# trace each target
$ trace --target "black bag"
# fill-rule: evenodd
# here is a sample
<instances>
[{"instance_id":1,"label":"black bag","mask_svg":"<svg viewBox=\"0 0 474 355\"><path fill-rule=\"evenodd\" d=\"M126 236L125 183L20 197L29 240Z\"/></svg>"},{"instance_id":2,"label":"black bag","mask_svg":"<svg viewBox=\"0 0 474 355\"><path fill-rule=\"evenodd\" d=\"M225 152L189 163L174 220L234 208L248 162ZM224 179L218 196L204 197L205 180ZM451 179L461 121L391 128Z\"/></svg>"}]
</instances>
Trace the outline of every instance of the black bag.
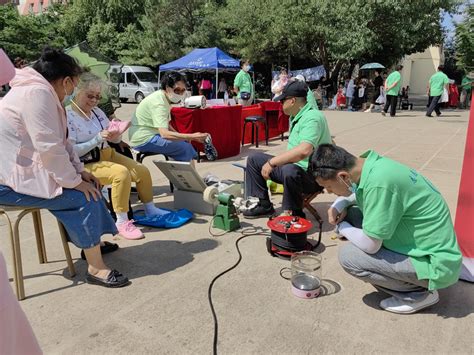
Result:
<instances>
[{"instance_id":1,"label":"black bag","mask_svg":"<svg viewBox=\"0 0 474 355\"><path fill-rule=\"evenodd\" d=\"M249 100L251 97L251 93L247 92L241 92L240 94L240 98L243 100Z\"/></svg>"},{"instance_id":2,"label":"black bag","mask_svg":"<svg viewBox=\"0 0 474 355\"><path fill-rule=\"evenodd\" d=\"M97 147L96 147L90 151L86 154L84 156L80 157L80 161L84 164L87 164L100 161L100 149Z\"/></svg>"},{"instance_id":3,"label":"black bag","mask_svg":"<svg viewBox=\"0 0 474 355\"><path fill-rule=\"evenodd\" d=\"M80 160L83 164L87 164L96 162L100 161L100 153L101 149L99 147L95 147L90 151L80 158ZM103 126L99 118L96 113L92 110L92 112L97 119L97 120L103 130ZM100 147L103 148L103 142Z\"/></svg>"}]
</instances>

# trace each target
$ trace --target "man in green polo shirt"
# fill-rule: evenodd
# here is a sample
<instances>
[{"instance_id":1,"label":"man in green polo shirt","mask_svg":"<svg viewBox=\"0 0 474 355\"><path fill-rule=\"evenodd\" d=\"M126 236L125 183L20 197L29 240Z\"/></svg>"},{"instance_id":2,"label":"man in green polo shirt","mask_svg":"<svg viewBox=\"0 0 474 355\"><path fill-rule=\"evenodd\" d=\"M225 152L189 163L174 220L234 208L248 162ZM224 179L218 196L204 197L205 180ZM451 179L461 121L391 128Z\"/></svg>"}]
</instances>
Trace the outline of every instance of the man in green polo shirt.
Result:
<instances>
[{"instance_id":1,"label":"man in green polo shirt","mask_svg":"<svg viewBox=\"0 0 474 355\"><path fill-rule=\"evenodd\" d=\"M248 106L252 104L253 98L253 87L250 75L248 72L250 69L250 64L248 60L241 59L240 64L241 69L236 76L234 80L234 91L237 95L238 103L244 106Z\"/></svg>"},{"instance_id":2,"label":"man in green polo shirt","mask_svg":"<svg viewBox=\"0 0 474 355\"><path fill-rule=\"evenodd\" d=\"M438 289L445 288L457 282L461 268L462 256L458 245L449 210L442 196L432 183L414 169L370 151L357 158L342 148L332 145L321 145L312 157L311 165L316 181L328 191L339 196L328 211L329 222L337 225L337 232L351 241L339 250L339 261L346 272L373 285L379 290L392 296L381 301L380 307L388 311L402 314L413 313L439 302Z\"/></svg>"},{"instance_id":3,"label":"man in green polo shirt","mask_svg":"<svg viewBox=\"0 0 474 355\"><path fill-rule=\"evenodd\" d=\"M426 117L432 117L432 112L435 111L438 118L441 114L439 102L443 93L444 89L448 90L449 78L444 72L444 66L440 64L436 73L432 75L429 81L428 87L428 91L429 99L430 103L426 113Z\"/></svg>"},{"instance_id":4,"label":"man in green polo shirt","mask_svg":"<svg viewBox=\"0 0 474 355\"><path fill-rule=\"evenodd\" d=\"M460 106L461 108L468 109L470 108L471 96L473 82L473 78L467 75L465 75L462 80L461 85Z\"/></svg>"},{"instance_id":5,"label":"man in green polo shirt","mask_svg":"<svg viewBox=\"0 0 474 355\"><path fill-rule=\"evenodd\" d=\"M395 118L398 97L401 86L401 75L400 71L403 69L403 65L397 65L395 70L388 76L385 82L386 101L383 109L381 112L384 117L390 107L390 116Z\"/></svg>"},{"instance_id":6,"label":"man in green polo shirt","mask_svg":"<svg viewBox=\"0 0 474 355\"><path fill-rule=\"evenodd\" d=\"M331 137L326 120L322 112L318 110L316 102L306 83L299 81L290 81L284 88L281 94L273 99L281 102L285 113L290 116L290 130L287 151L276 156L260 153L253 153L247 158L246 181L246 195L259 198L258 206L242 213L247 218L255 218L267 216L274 214L274 208L269 198L266 180L271 180L284 185L282 208L285 213L304 217L303 208L303 194L313 193L321 189L308 170L308 162L313 150L323 143L331 143Z\"/></svg>"}]
</instances>

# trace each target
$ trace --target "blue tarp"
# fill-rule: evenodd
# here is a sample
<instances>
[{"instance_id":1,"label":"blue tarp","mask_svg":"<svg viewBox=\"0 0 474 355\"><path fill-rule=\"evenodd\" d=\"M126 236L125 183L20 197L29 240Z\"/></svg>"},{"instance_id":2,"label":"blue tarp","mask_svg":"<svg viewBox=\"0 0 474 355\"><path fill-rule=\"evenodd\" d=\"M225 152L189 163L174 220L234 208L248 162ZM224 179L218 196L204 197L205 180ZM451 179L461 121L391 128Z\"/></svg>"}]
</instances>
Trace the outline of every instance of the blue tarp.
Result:
<instances>
[{"instance_id":1,"label":"blue tarp","mask_svg":"<svg viewBox=\"0 0 474 355\"><path fill-rule=\"evenodd\" d=\"M239 61L231 57L217 47L211 48L199 48L195 49L183 57L169 63L161 65L159 68L160 71L179 70L187 69L190 70L205 70L228 69L240 69L240 65Z\"/></svg>"}]
</instances>

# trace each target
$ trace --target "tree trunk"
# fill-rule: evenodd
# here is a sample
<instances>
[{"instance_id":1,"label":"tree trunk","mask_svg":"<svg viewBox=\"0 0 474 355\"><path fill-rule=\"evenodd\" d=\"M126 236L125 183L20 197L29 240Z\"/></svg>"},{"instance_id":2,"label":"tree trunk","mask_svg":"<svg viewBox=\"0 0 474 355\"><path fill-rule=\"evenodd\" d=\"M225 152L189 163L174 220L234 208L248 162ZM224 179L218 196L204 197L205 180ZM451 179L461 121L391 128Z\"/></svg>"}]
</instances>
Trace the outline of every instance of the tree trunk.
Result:
<instances>
[{"instance_id":1,"label":"tree trunk","mask_svg":"<svg viewBox=\"0 0 474 355\"><path fill-rule=\"evenodd\" d=\"M337 91L339 75L341 69L343 64L344 64L345 60L339 59L336 63L333 69L332 70L330 78L330 81L333 87L334 91Z\"/></svg>"}]
</instances>

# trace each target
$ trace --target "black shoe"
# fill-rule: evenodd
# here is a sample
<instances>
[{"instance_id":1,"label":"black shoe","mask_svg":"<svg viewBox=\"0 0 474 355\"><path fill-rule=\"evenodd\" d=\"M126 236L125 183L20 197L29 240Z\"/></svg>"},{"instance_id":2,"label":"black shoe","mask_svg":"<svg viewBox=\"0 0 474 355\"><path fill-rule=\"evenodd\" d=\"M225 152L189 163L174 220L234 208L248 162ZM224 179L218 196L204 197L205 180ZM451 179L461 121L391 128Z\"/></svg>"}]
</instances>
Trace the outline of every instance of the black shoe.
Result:
<instances>
[{"instance_id":1,"label":"black shoe","mask_svg":"<svg viewBox=\"0 0 474 355\"><path fill-rule=\"evenodd\" d=\"M105 241L104 243L105 244L100 246L101 254L103 255L115 251L119 248L118 244L107 242L109 241ZM86 260L85 254L83 250L81 250L81 258L84 260Z\"/></svg>"},{"instance_id":2,"label":"black shoe","mask_svg":"<svg viewBox=\"0 0 474 355\"><path fill-rule=\"evenodd\" d=\"M442 116L441 115L441 113L435 115L438 117Z\"/></svg>"},{"instance_id":3,"label":"black shoe","mask_svg":"<svg viewBox=\"0 0 474 355\"><path fill-rule=\"evenodd\" d=\"M272 204L271 203L268 207L264 207L259 203L258 205L253 208L249 210L246 210L242 213L245 218L250 219L254 219L264 217L268 217L272 216L275 212L275 211Z\"/></svg>"},{"instance_id":4,"label":"black shoe","mask_svg":"<svg viewBox=\"0 0 474 355\"><path fill-rule=\"evenodd\" d=\"M434 116L426 114L425 116L431 118Z\"/></svg>"},{"instance_id":5,"label":"black shoe","mask_svg":"<svg viewBox=\"0 0 474 355\"><path fill-rule=\"evenodd\" d=\"M131 283L128 278L124 276L116 270L112 270L109 274L106 279L97 277L92 275L87 272L86 275L86 279L87 283L106 287L111 288L117 288L125 286Z\"/></svg>"},{"instance_id":6,"label":"black shoe","mask_svg":"<svg viewBox=\"0 0 474 355\"><path fill-rule=\"evenodd\" d=\"M386 114L386 113L383 109L381 112L382 116L385 116Z\"/></svg>"}]
</instances>

